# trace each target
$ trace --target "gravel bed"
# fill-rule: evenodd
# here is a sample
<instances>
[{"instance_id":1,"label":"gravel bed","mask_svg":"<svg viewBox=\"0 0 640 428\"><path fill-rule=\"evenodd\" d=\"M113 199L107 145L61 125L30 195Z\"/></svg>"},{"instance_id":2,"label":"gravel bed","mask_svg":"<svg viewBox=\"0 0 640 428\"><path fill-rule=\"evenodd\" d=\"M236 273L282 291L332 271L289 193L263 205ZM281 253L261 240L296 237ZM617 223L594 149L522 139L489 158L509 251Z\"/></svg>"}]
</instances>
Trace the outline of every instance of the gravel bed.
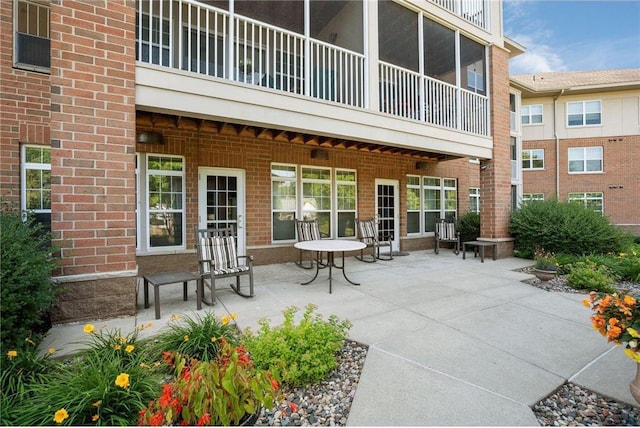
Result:
<instances>
[{"instance_id":1,"label":"gravel bed","mask_svg":"<svg viewBox=\"0 0 640 428\"><path fill-rule=\"evenodd\" d=\"M327 380L307 387L294 388L283 386L282 392L285 399L272 410L263 409L255 425L260 426L345 426L368 350L367 346L347 339L338 354L338 366ZM555 392L535 405L532 409L541 426L640 426L640 408L612 400L569 382L563 385ZM587 292L569 287L564 277L558 277L550 281L542 282L536 278L523 281L528 284L549 291L586 294ZM616 286L621 290L627 290L632 294L640 296L640 284L632 283L620 283ZM528 273L533 267L529 267L521 270ZM288 406L291 402L296 406Z\"/></svg>"},{"instance_id":2,"label":"gravel bed","mask_svg":"<svg viewBox=\"0 0 640 428\"><path fill-rule=\"evenodd\" d=\"M294 388L283 386L282 391L285 401L280 403L274 410L263 409L255 426L345 426L360 377L368 349L367 345L345 339L344 345L338 353L338 365L327 380L306 387ZM296 406L295 412L287 403L292 403Z\"/></svg>"},{"instance_id":3,"label":"gravel bed","mask_svg":"<svg viewBox=\"0 0 640 428\"><path fill-rule=\"evenodd\" d=\"M541 426L640 426L640 408L608 398L569 382L560 387L557 391L533 406L532 410ZM528 284L552 292L580 293L588 297L588 291L574 289L568 286L565 277L559 276L549 281L541 281L536 278L523 281ZM627 292L636 296L640 296L640 284L628 282L618 282L615 287L622 292ZM529 267L520 270L524 272L530 272L534 267Z\"/></svg>"}]
</instances>

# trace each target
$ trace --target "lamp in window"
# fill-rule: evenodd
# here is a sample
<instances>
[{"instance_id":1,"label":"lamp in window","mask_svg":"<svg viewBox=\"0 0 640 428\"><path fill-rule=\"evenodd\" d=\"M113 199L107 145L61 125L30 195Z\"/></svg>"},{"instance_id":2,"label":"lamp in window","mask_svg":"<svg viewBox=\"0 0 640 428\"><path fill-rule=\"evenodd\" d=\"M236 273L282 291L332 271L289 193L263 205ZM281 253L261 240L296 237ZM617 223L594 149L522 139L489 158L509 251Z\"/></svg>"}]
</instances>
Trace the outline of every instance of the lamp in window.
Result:
<instances>
[{"instance_id":1,"label":"lamp in window","mask_svg":"<svg viewBox=\"0 0 640 428\"><path fill-rule=\"evenodd\" d=\"M146 132L141 132L137 133L136 139L137 143L146 144L163 144L164 142L162 133L156 132L150 132L144 131Z\"/></svg>"},{"instance_id":2,"label":"lamp in window","mask_svg":"<svg viewBox=\"0 0 640 428\"><path fill-rule=\"evenodd\" d=\"M311 151L311 159L326 160L328 159L328 152L325 150L314 149L312 150Z\"/></svg>"},{"instance_id":3,"label":"lamp in window","mask_svg":"<svg viewBox=\"0 0 640 428\"><path fill-rule=\"evenodd\" d=\"M416 162L415 167L418 170L427 170L428 168L428 163L424 161L418 161L420 162Z\"/></svg>"}]
</instances>

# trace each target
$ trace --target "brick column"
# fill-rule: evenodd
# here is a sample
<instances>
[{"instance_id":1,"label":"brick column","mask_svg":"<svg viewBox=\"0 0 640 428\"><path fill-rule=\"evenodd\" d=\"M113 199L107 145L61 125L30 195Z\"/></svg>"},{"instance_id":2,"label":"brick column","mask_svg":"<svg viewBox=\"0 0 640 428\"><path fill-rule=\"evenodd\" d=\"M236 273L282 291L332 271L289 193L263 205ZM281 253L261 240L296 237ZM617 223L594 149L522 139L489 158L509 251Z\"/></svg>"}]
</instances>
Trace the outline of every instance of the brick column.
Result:
<instances>
[{"instance_id":1,"label":"brick column","mask_svg":"<svg viewBox=\"0 0 640 428\"><path fill-rule=\"evenodd\" d=\"M55 238L54 245L61 249L61 267L56 277L66 289L53 311L54 322L89 319L135 314L135 291L137 270L135 250L135 2L123 0L52 0L51 5L51 66L52 230Z\"/></svg>"},{"instance_id":2,"label":"brick column","mask_svg":"<svg viewBox=\"0 0 640 428\"><path fill-rule=\"evenodd\" d=\"M512 255L513 247L508 229L509 218L511 211L511 170L510 149L509 86L508 53L503 49L492 45L489 50L490 60L490 77L491 125L493 140L493 159L482 161L480 174L481 190L481 239L498 242L498 251L500 256Z\"/></svg>"}]
</instances>

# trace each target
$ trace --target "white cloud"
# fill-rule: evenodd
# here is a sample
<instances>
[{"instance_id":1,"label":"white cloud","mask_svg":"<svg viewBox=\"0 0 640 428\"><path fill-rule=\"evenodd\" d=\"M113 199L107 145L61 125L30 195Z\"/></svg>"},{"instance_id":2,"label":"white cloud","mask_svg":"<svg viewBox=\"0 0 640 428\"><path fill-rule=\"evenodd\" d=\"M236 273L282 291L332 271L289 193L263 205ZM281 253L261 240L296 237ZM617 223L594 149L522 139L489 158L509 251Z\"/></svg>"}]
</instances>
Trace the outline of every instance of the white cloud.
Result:
<instances>
[{"instance_id":1,"label":"white cloud","mask_svg":"<svg viewBox=\"0 0 640 428\"><path fill-rule=\"evenodd\" d=\"M510 61L510 74L513 75L544 72L549 72L566 71L567 69L562 57L554 47L541 43L535 43L533 37L537 39L545 39L540 35L535 36L523 35L513 37L526 47L526 52L514 58Z\"/></svg>"}]
</instances>

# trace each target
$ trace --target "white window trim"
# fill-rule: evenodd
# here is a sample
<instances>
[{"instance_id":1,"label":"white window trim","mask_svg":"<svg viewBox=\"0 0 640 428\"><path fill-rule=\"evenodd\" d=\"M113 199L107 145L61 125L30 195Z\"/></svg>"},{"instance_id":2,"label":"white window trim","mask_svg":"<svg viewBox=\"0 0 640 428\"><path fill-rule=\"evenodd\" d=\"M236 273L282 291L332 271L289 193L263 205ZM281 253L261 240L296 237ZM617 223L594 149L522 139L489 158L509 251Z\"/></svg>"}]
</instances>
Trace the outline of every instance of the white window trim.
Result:
<instances>
[{"instance_id":1,"label":"white window trim","mask_svg":"<svg viewBox=\"0 0 640 428\"><path fill-rule=\"evenodd\" d=\"M357 170L345 168L333 168L333 198L332 205L334 207L335 214L335 218L332 222L332 230L335 230L335 236L339 239L344 239L355 238L357 235L355 228L355 219L357 219L357 208L358 204L357 187L358 178L357 174ZM355 187L354 196L355 194L354 209L352 210L340 209L338 202L338 186L351 186ZM338 229L339 213L354 213L354 224L351 225L354 233L352 237L340 236L338 235L339 227ZM338 180L338 171L353 173L355 177L355 181L344 181Z\"/></svg>"},{"instance_id":2,"label":"white window trim","mask_svg":"<svg viewBox=\"0 0 640 428\"><path fill-rule=\"evenodd\" d=\"M602 100L586 100L584 101L568 101L566 104L566 124L567 128L592 127L602 127L603 122ZM586 121L587 121L586 116L587 115L586 106L587 103L592 103L596 101L599 105L600 123L594 124L587 124ZM569 122L569 117L570 115L569 110L569 106L575 104L582 104L582 123L577 125L571 125Z\"/></svg>"},{"instance_id":3,"label":"white window trim","mask_svg":"<svg viewBox=\"0 0 640 428\"><path fill-rule=\"evenodd\" d=\"M544 198L544 193L523 193L522 196L522 202L539 201L544 201L545 197Z\"/></svg>"},{"instance_id":4,"label":"white window trim","mask_svg":"<svg viewBox=\"0 0 640 428\"><path fill-rule=\"evenodd\" d=\"M173 253L186 250L186 160L184 156L154 153L137 153L138 164L137 167L137 198L138 202L137 206L138 210L137 217L138 222L137 227L137 252L140 254L154 254ZM148 160L150 156L156 156L166 158L174 158L182 160L183 169L180 173L173 171L160 171L169 176L176 176L180 175L182 178L182 208L178 210L177 209L165 210L172 213L182 212L182 245L156 247L152 247L150 241L149 218L150 213L149 206L149 194L148 183L149 177Z\"/></svg>"},{"instance_id":5,"label":"white window trim","mask_svg":"<svg viewBox=\"0 0 640 428\"><path fill-rule=\"evenodd\" d=\"M21 146L21 182L20 186L21 198L20 204L23 211L28 211L36 213L51 213L51 208L47 209L31 209L26 206L27 201L26 176L26 170L36 170L51 171L51 163L35 163L26 161L26 154L27 148L48 149L50 150L50 147L38 145L26 144Z\"/></svg>"},{"instance_id":6,"label":"white window trim","mask_svg":"<svg viewBox=\"0 0 640 428\"><path fill-rule=\"evenodd\" d=\"M296 174L294 178L271 178L271 182L276 181L288 181L295 182L296 188L296 199L295 218L302 219L304 215L303 205L304 205L303 182L326 182L326 180L307 179L303 179L302 172L304 168L328 170L330 172L331 206L330 210L322 210L317 212L329 212L330 218L330 228L331 234L330 238L349 239L355 239L357 234L351 237L338 237L338 213L343 212L354 212L355 218L358 218L358 191L357 193L358 179L357 170L348 168L332 167L328 167L313 165L306 165L290 164L278 162L273 162L270 166L270 173L275 166L295 167ZM337 200L338 196L337 185L352 185L356 187L355 198L355 210L339 210ZM338 181L337 176L338 171L346 171L355 173L356 182ZM296 242L296 239L284 240L275 240L273 234L273 221L271 221L271 242L274 244L284 244ZM271 193L271 219L274 212L290 212L290 210L275 210L273 206L273 193ZM353 226L355 231L355 223Z\"/></svg>"},{"instance_id":7,"label":"white window trim","mask_svg":"<svg viewBox=\"0 0 640 428\"><path fill-rule=\"evenodd\" d=\"M530 166L525 168L523 165L522 169L523 171L542 170L546 169L545 168L545 150L543 149L523 149L522 152L522 160L521 164L524 163L525 159L524 152L528 152L530 156L527 160ZM543 152L542 153L542 157L537 160L542 160L544 166L540 167L533 167L533 160L535 160L531 157L534 151L538 152L539 151Z\"/></svg>"},{"instance_id":8,"label":"white window trim","mask_svg":"<svg viewBox=\"0 0 640 428\"><path fill-rule=\"evenodd\" d=\"M593 201L597 200L601 201L601 205L602 209L599 211L594 210L595 212L599 212L600 214L604 215L605 210L604 205L604 192L570 192L567 197L568 202L574 201L578 202L582 202L585 208L590 208L586 205L588 201ZM593 196L589 197L590 193L592 195L600 195L596 197Z\"/></svg>"},{"instance_id":9,"label":"white window trim","mask_svg":"<svg viewBox=\"0 0 640 428\"><path fill-rule=\"evenodd\" d=\"M544 125L544 111L543 104L534 104L530 105L525 105L521 106L521 118L520 122L521 126L533 126ZM531 111L535 107L539 107L541 111L539 115L540 117L540 122L533 123L532 119L534 116L538 116L538 114L532 114ZM522 117L528 117L528 123L522 123ZM525 112L526 109L526 114Z\"/></svg>"},{"instance_id":10,"label":"white window trim","mask_svg":"<svg viewBox=\"0 0 640 428\"><path fill-rule=\"evenodd\" d=\"M600 174L604 172L604 150L603 146L590 146L586 147L572 147L568 148L567 153L567 170L568 174ZM587 149L591 149L592 148L599 148L601 153L601 157L599 158L601 166L601 170L591 171L587 171L587 160L595 160L595 158L591 159L587 159L586 154ZM583 171L571 171L570 168L571 159L569 154L572 150L576 150L580 148L583 152L582 160L583 166Z\"/></svg>"},{"instance_id":11,"label":"white window trim","mask_svg":"<svg viewBox=\"0 0 640 428\"><path fill-rule=\"evenodd\" d=\"M476 187L470 187L469 190L469 200L470 206L469 211L477 213L480 213L480 188ZM473 200L477 201L475 203L476 209L473 209L473 205L475 205L470 202Z\"/></svg>"},{"instance_id":12,"label":"white window trim","mask_svg":"<svg viewBox=\"0 0 640 428\"><path fill-rule=\"evenodd\" d=\"M455 178L430 176L420 176L411 174L406 177L419 177L420 216L419 220L420 228L419 232L407 233L408 236L416 237L423 236L434 236L434 232L425 230L425 224L426 212L432 213L436 213L435 209L427 211L426 207L424 193L425 189L431 189L440 191L440 208L438 213L440 218L445 218L447 213L453 213L454 218L458 218L458 183ZM455 199L455 210L447 209L446 191L454 191L456 196ZM438 186L425 185L425 179L436 179L440 181ZM418 186L407 184L405 188L418 188ZM446 181L452 181L456 186L448 186ZM410 210L405 209L405 214L409 212L415 212L416 210Z\"/></svg>"}]
</instances>

